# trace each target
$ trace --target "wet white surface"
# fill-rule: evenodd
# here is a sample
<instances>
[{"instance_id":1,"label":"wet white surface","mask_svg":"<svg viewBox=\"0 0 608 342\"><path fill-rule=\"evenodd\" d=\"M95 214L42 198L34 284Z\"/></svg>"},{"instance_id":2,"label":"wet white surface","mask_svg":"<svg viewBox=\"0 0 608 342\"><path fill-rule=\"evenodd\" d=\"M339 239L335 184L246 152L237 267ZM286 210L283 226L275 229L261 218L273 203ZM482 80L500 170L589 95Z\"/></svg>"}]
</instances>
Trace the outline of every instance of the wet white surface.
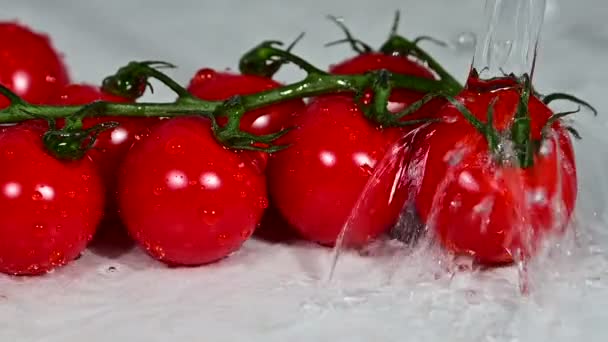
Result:
<instances>
[{"instance_id":1,"label":"wet white surface","mask_svg":"<svg viewBox=\"0 0 608 342\"><path fill-rule=\"evenodd\" d=\"M584 140L576 145L581 185L578 217L581 222L578 239L565 243L553 257L531 266L533 294L523 298L518 292L516 271L511 268L477 272L461 272L451 277L439 272L426 253L400 259L347 256L340 263L338 283L328 287L318 285L329 269L330 251L308 245L289 246L250 240L240 252L223 262L208 267L189 269L168 269L135 249L92 248L78 261L43 278L12 278L0 276L0 341L217 341L496 341L608 341L608 226L606 167L608 163L608 130L606 89L608 46L608 11L603 0L548 0L548 7L535 83L541 92L562 91L576 94L592 102L600 112L598 119L582 112L576 119ZM0 20L18 18L39 30L50 32L57 47L65 53L74 80L95 82L132 59L163 59L181 66L174 74L183 83L200 67L234 67L242 53L265 38L289 41L305 30L308 36L295 50L316 65L325 66L349 55L347 47L322 48L323 43L341 37L341 33L323 17L327 14L343 15L358 36L377 45L385 38L395 9L402 9L401 33L412 37L423 33L456 43L460 33L477 29L483 0L285 1L274 0L176 1L22 1L0 0ZM461 81L467 73L472 49L465 44L449 49L428 47ZM172 95L157 85L156 99L169 100ZM280 74L284 80L292 80L299 74L290 71Z\"/></svg>"}]
</instances>

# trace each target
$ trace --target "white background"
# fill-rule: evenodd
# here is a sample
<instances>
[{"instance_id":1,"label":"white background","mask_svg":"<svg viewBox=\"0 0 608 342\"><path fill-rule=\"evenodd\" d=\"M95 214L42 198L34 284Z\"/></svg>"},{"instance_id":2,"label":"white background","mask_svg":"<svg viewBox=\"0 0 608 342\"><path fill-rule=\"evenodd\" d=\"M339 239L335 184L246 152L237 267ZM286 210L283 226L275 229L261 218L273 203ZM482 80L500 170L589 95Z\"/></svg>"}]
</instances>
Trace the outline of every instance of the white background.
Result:
<instances>
[{"instance_id":1,"label":"white background","mask_svg":"<svg viewBox=\"0 0 608 342\"><path fill-rule=\"evenodd\" d=\"M579 248L535 269L538 273L534 294L526 299L518 296L515 269L506 269L434 279L423 257L408 259L396 266L385 260L364 260L350 255L341 264L349 280L347 291L316 284L327 271L329 252L310 246L282 246L250 241L243 250L223 263L198 269L168 270L136 250L91 249L77 262L42 279L12 279L0 276L0 341L264 341L558 341L608 341L608 279L606 255L606 213L607 121L608 39L607 9L604 0L549 0L535 82L540 92L561 91L574 93L594 103L601 115L593 120L587 112L576 118L585 139L577 145L581 183L580 218L585 222ZM481 20L483 0L378 0L333 0L293 1L266 0L170 1L164 0L98 1L0 0L0 20L17 19L37 30L49 33L58 49L64 52L74 80L96 83L130 60L165 60L180 66L173 75L183 83L200 67L235 68L241 54L262 40L277 39L289 42L304 30L307 35L294 51L322 68L349 55L347 47L322 48L324 42L342 38L340 31L324 18L328 13L344 17L356 35L376 46L385 39L396 8L402 11L401 33L407 36L431 35L452 43L452 48L427 47L461 81L467 73L473 49L455 45L459 33L477 30ZM395 268L400 269L387 286L373 290ZM156 100L171 100L171 94L157 86ZM283 80L293 81L297 72L281 73ZM108 266L117 266L117 272L108 272Z\"/></svg>"}]
</instances>

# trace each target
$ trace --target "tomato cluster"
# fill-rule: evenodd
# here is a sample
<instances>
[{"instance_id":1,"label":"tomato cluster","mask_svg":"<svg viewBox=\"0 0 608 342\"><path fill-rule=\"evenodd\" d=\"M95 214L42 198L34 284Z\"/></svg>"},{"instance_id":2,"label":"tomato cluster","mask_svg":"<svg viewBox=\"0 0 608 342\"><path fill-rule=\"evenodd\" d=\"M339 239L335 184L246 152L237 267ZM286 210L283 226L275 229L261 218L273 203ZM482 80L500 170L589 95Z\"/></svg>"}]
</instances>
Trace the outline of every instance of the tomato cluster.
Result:
<instances>
[{"instance_id":1,"label":"tomato cluster","mask_svg":"<svg viewBox=\"0 0 608 342\"><path fill-rule=\"evenodd\" d=\"M18 275L43 274L78 257L97 230L103 217L119 217L131 237L153 257L170 265L202 265L222 259L240 248L259 226L265 213L280 215L287 225L304 239L328 246L334 246L348 221L347 244L359 247L379 237L396 224L405 205L414 205L420 217L450 252L471 255L481 262L490 264L512 262L515 250L532 253L543 232L564 230L573 210L576 193L576 174L572 144L565 128L557 121L547 127L552 111L534 96L529 103L531 138L540 144L532 167L524 168L496 161L485 135L462 116L461 109L442 99L431 101L413 114L417 118L435 118L432 123L415 126L384 127L367 118L356 94L342 93L285 101L247 112L240 122L240 130L260 136L294 128L278 140L288 148L271 154L262 151L229 149L214 137L211 126L227 124L222 116L215 123L206 117L153 118L114 116L83 118L83 130L102 123L115 122L118 126L102 132L82 159L65 161L52 157L40 139L50 127L44 120L32 120L0 130L0 272ZM88 104L100 100L118 103L134 101L104 92L99 86L72 83L60 57L47 38L17 23L0 23L0 83L31 103L62 106ZM271 78L202 68L192 78L186 90L202 100L219 101L278 88L283 85ZM514 119L521 93L513 87L485 92L467 87L457 98L480 121L499 131L508 130ZM382 70L434 80L436 76L431 69L411 57L365 52L330 67L328 73L346 75ZM400 88L391 91L388 111L398 112L427 95L423 92ZM406 148L404 160L397 164L383 163L396 148ZM487 122L487 108L494 107L493 122ZM0 109L11 103L0 95ZM555 217L555 210L561 210L561 221ZM403 142L415 130L415 137Z\"/></svg>"}]
</instances>

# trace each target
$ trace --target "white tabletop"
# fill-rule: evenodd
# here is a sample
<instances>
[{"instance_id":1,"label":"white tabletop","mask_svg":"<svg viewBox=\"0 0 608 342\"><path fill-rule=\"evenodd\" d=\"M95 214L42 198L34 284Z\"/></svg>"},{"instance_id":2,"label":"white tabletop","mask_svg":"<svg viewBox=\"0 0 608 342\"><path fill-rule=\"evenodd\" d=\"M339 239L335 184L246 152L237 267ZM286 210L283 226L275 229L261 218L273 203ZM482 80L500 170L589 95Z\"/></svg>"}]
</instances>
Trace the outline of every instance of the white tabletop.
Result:
<instances>
[{"instance_id":1,"label":"white tabletop","mask_svg":"<svg viewBox=\"0 0 608 342\"><path fill-rule=\"evenodd\" d=\"M517 271L512 268L436 277L434 266L423 255L401 258L364 258L348 254L339 265L338 283L330 285L319 283L328 272L330 251L306 244L284 245L252 240L228 260L206 267L187 269L168 269L135 249L97 247L89 249L81 259L43 278L13 278L0 276L0 341L90 342L115 341L243 341L558 341L608 341L608 236L604 222L608 222L608 183L606 179L608 131L606 83L608 76L608 11L604 0L549 0L536 78L537 89L546 92L558 90L574 93L592 102L601 111L598 119L582 112L576 120L585 139L576 145L581 185L578 217L582 224L575 246L567 242L560 254L531 267L533 291L529 297L520 296L517 289ZM482 0L387 0L377 1L355 0L273 0L171 1L155 0L95 1L0 0L0 19L17 19L51 35L56 46L65 53L74 80L97 82L130 60L165 60L179 65L174 76L184 83L199 67L235 68L240 54L265 39L291 40L304 30L308 34L295 51L322 68L349 55L347 47L322 48L323 43L343 36L325 17L326 13L343 16L358 36L378 46L387 35L395 8L402 10L401 33L408 36L431 35L454 43L461 32L475 30L480 21ZM472 49L463 46L444 49L428 45L428 49L462 80L467 73ZM171 100L171 94L157 85L156 100ZM284 80L293 80L300 74L290 70L279 75Z\"/></svg>"}]
</instances>

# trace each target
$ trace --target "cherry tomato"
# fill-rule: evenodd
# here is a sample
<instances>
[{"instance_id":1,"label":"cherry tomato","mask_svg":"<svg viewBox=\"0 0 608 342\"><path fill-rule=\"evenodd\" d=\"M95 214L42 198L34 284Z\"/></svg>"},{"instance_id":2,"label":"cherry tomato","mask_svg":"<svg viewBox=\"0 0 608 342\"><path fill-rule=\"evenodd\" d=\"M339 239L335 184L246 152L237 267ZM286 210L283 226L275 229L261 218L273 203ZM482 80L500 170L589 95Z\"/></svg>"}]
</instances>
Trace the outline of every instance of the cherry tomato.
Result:
<instances>
[{"instance_id":1,"label":"cherry tomato","mask_svg":"<svg viewBox=\"0 0 608 342\"><path fill-rule=\"evenodd\" d=\"M297 128L284 137L291 146L275 154L270 160L268 168L269 186L273 202L291 225L305 238L326 245L334 245L351 213L357 217L346 236L348 244L353 246L362 245L390 228L396 221L405 199L405 191L398 191L389 206L390 194L394 179L395 170L388 169L383 176L375 180L376 184L366 196L365 202L353 210L366 185L389 150L400 136L400 129L380 129L366 119L350 97L342 96L328 96L315 99L295 122Z\"/></svg>"},{"instance_id":2,"label":"cherry tomato","mask_svg":"<svg viewBox=\"0 0 608 342\"><path fill-rule=\"evenodd\" d=\"M430 79L435 79L434 75L428 68L413 60L402 56L387 55L382 53L372 52L357 55L338 64L332 65L329 70L332 74L346 75L353 74L363 74L372 71L384 69L393 73L398 74L414 76ZM391 93L388 109L393 112L399 112L409 105L423 98L425 93L408 89L396 88ZM436 111L443 105L444 101L438 99L432 101L423 107L425 113L415 113L419 115L427 115ZM371 97L373 93L369 92L366 97Z\"/></svg>"},{"instance_id":3,"label":"cherry tomato","mask_svg":"<svg viewBox=\"0 0 608 342\"><path fill-rule=\"evenodd\" d=\"M75 161L66 162L57 160L45 151L41 138L43 131L39 125L20 125L15 127L3 128L0 132L0 206L0 272L15 275L33 275L45 273L65 264L78 257L90 240L102 216L104 197L103 187L94 165L88 157Z\"/></svg>"},{"instance_id":4,"label":"cherry tomato","mask_svg":"<svg viewBox=\"0 0 608 342\"><path fill-rule=\"evenodd\" d=\"M226 100L235 95L247 95L280 87L281 84L271 79L252 75L235 74L227 72L220 72L206 68L198 71L189 84L188 91L200 99L211 101L221 101ZM255 110L246 113L241 121L241 129L252 134L261 135L275 133L288 127L291 120L304 106L303 100L290 100Z\"/></svg>"},{"instance_id":5,"label":"cherry tomato","mask_svg":"<svg viewBox=\"0 0 608 342\"><path fill-rule=\"evenodd\" d=\"M262 217L264 210L268 205L264 172L252 163L249 152L237 152L221 146L213 137L209 120L198 117L185 117L162 121L151 129L150 134L133 144L123 164L119 179L119 203L123 220L132 236L154 257L168 264L185 265L200 265L218 260L237 250L252 234Z\"/></svg>"},{"instance_id":6,"label":"cherry tomato","mask_svg":"<svg viewBox=\"0 0 608 342\"><path fill-rule=\"evenodd\" d=\"M83 128L89 128L101 123L110 121L119 123L118 127L103 132L99 134L92 148L88 153L99 169L99 173L103 178L107 191L110 208L114 211L113 204L116 197L117 175L119 167L123 159L138 133L158 122L159 118L130 117L116 116L88 118L83 119ZM56 105L85 105L95 101L128 102L126 99L102 92L98 87L84 84L73 84L63 87L50 103Z\"/></svg>"},{"instance_id":7,"label":"cherry tomato","mask_svg":"<svg viewBox=\"0 0 608 342\"><path fill-rule=\"evenodd\" d=\"M0 40L2 44L0 48L0 83L8 88L27 101L36 104L44 104L60 88L69 82L68 73L60 55L55 50L47 36L34 32L28 28L16 22L0 22ZM10 102L0 95L0 108L4 108Z\"/></svg>"},{"instance_id":8,"label":"cherry tomato","mask_svg":"<svg viewBox=\"0 0 608 342\"><path fill-rule=\"evenodd\" d=\"M566 130L558 123L552 126L553 137L543 141L535 154L533 167L522 168L506 163L500 164L491 157L486 138L469 123L463 119L457 108L447 104L439 114L447 120L432 127L420 142L425 167L420 189L416 198L416 204L423 221L433 228L444 245L455 254L469 254L482 264L512 263L514 258L531 256L537 249L541 240L546 234L563 232L568 224L575 204L577 184L573 148ZM512 87L487 93L465 90L458 98L476 116L485 122L487 110L492 100L496 99L494 106L494 127L500 130L507 129L513 121L520 95ZM537 98L531 98L529 106L533 139L539 141L541 137L541 129L552 111Z\"/></svg>"}]
</instances>

